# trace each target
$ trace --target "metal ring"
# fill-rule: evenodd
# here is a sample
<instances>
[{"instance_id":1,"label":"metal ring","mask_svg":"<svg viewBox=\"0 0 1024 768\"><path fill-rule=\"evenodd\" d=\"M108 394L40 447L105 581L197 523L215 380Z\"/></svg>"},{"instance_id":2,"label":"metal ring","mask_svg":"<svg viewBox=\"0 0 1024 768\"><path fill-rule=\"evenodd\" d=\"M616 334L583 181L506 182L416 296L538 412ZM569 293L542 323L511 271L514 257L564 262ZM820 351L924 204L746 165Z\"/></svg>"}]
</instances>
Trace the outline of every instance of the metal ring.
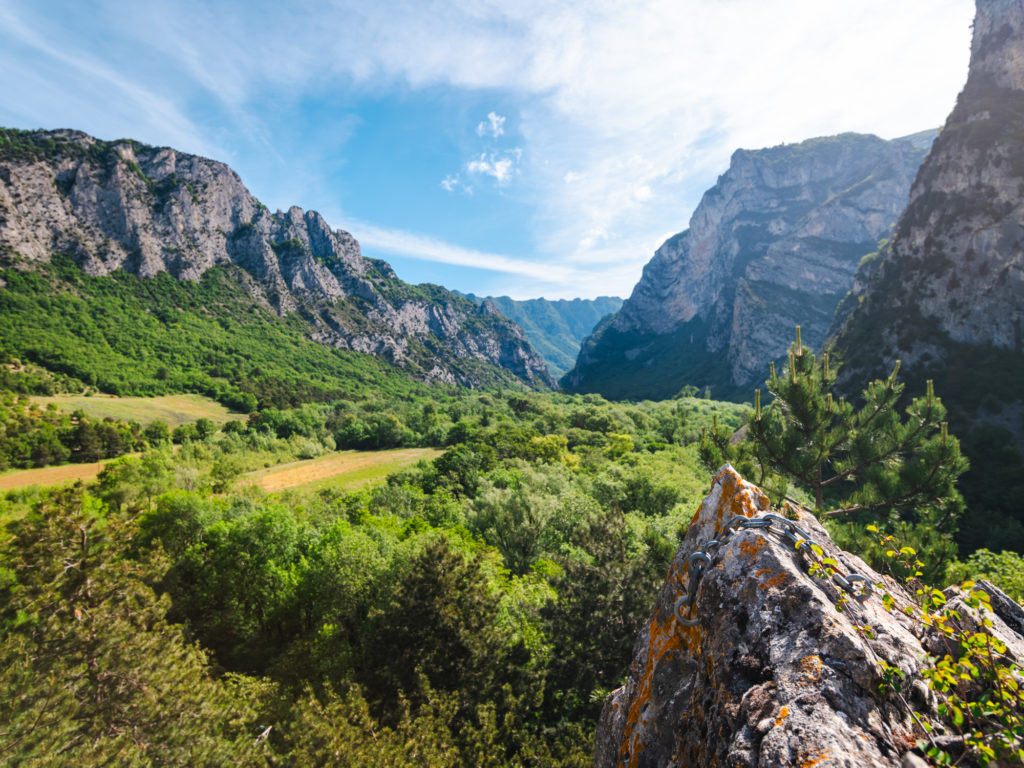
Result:
<instances>
[{"instance_id":1,"label":"metal ring","mask_svg":"<svg viewBox=\"0 0 1024 768\"><path fill-rule=\"evenodd\" d=\"M860 602L864 602L872 596L873 592L872 584L869 579L862 575L857 573L851 573L846 577L849 584L848 591ZM854 581L863 584L858 591L854 591L853 586Z\"/></svg>"},{"instance_id":2,"label":"metal ring","mask_svg":"<svg viewBox=\"0 0 1024 768\"><path fill-rule=\"evenodd\" d=\"M833 582L844 590L849 592L852 591L850 582L839 573L833 573L832 578Z\"/></svg>"},{"instance_id":3,"label":"metal ring","mask_svg":"<svg viewBox=\"0 0 1024 768\"><path fill-rule=\"evenodd\" d=\"M689 619L684 616L681 608L690 604L690 596L688 594L678 598L674 605L674 611L678 621L685 626L694 626L698 623L699 619L696 617Z\"/></svg>"}]
</instances>

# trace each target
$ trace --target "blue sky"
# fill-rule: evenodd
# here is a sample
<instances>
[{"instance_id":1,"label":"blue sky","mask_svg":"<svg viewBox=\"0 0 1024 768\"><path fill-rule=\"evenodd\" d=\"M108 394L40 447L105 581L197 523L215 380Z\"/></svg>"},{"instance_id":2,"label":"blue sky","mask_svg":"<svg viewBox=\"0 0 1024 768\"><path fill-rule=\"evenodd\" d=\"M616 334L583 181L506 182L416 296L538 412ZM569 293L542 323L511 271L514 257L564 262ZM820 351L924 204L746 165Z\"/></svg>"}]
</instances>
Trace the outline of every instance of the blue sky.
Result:
<instances>
[{"instance_id":1,"label":"blue sky","mask_svg":"<svg viewBox=\"0 0 1024 768\"><path fill-rule=\"evenodd\" d=\"M892 138L943 124L967 75L972 0L544 0L264 2L165 0L0 0L0 125L23 128L77 128L104 139L129 137L215 158L231 164L254 194L272 209L296 206L320 211L332 226L353 232L367 255L388 260L402 278L482 294L559 298L628 295L658 244L685 227L701 195L726 168L737 147L755 148L851 130Z\"/></svg>"}]
</instances>

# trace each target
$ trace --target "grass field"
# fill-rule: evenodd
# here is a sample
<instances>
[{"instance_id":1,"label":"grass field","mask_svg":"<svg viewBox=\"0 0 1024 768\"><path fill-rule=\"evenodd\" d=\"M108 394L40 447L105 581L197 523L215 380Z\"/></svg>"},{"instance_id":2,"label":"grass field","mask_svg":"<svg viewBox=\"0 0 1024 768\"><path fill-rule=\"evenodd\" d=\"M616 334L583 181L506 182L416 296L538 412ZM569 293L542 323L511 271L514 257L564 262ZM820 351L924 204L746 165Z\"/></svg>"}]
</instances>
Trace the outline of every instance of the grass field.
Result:
<instances>
[{"instance_id":1,"label":"grass field","mask_svg":"<svg viewBox=\"0 0 1024 768\"><path fill-rule=\"evenodd\" d=\"M44 408L52 402L62 411L71 412L79 409L95 419L111 418L138 422L144 426L156 420L165 421L172 428L188 422L193 422L200 418L207 418L220 425L230 420L247 418L243 415L233 413L212 399L194 393L153 397L118 397L103 395L86 396L78 395L35 396L30 399Z\"/></svg>"},{"instance_id":2,"label":"grass field","mask_svg":"<svg viewBox=\"0 0 1024 768\"><path fill-rule=\"evenodd\" d=\"M442 451L429 448L411 448L382 451L348 451L314 459L280 465L243 476L242 481L257 485L267 492L272 492L301 487L308 490L314 490L328 485L349 490L354 490L383 479L389 474L414 464L423 459L429 460L441 455Z\"/></svg>"},{"instance_id":3,"label":"grass field","mask_svg":"<svg viewBox=\"0 0 1024 768\"><path fill-rule=\"evenodd\" d=\"M84 464L65 464L35 469L15 470L0 474L0 492L24 488L35 485L44 486L62 485L79 480L87 481L95 479L105 466L103 462Z\"/></svg>"}]
</instances>

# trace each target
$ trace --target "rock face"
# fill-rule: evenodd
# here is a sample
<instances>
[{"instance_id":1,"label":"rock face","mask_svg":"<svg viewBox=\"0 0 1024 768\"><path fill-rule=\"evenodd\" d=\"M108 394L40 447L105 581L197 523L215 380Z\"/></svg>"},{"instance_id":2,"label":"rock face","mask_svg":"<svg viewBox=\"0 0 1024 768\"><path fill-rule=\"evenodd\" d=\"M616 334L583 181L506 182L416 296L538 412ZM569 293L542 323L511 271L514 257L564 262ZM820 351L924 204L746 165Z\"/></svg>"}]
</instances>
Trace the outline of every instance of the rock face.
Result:
<instances>
[{"instance_id":1,"label":"rock face","mask_svg":"<svg viewBox=\"0 0 1024 768\"><path fill-rule=\"evenodd\" d=\"M197 280L210 268L233 265L242 269L254 299L268 303L280 314L300 313L311 325L310 337L323 344L378 355L422 378L472 386L482 383L480 374L459 361L476 361L505 368L528 385L552 386L550 375L517 326L502 317L481 311L467 300L435 286L410 287L398 279L386 262L362 258L357 241L347 232L331 229L318 213L294 207L274 214L249 194L236 173L220 162L131 141L104 142L76 131L29 132L2 130L0 134L0 253L28 264L48 261L52 252L68 254L89 274L102 276L119 269L147 278L165 271L181 280Z\"/></svg>"},{"instance_id":2,"label":"rock face","mask_svg":"<svg viewBox=\"0 0 1024 768\"><path fill-rule=\"evenodd\" d=\"M938 362L948 357L947 342L996 347L1020 353L1024 350L1024 138L1019 115L1024 107L1024 4L1019 0L986 0L978 3L968 79L956 105L911 190L909 202L876 275L864 292L863 300L836 344L858 366L881 370L901 358L905 369L921 361ZM865 324L879 332L870 339L862 339Z\"/></svg>"},{"instance_id":3,"label":"rock face","mask_svg":"<svg viewBox=\"0 0 1024 768\"><path fill-rule=\"evenodd\" d=\"M575 368L561 383L577 391L595 391L611 397L664 397L674 395L684 385L711 386L715 396L749 395L749 386L766 378L769 361L784 357L797 323L802 326L805 340L814 347L823 344L837 304L850 289L858 262L885 238L905 205L909 188L935 133L928 132L890 142L868 135L847 134L755 151L738 150L715 186L705 194L686 230L665 242L644 269L643 276L618 314L585 341Z\"/></svg>"},{"instance_id":4,"label":"rock face","mask_svg":"<svg viewBox=\"0 0 1024 768\"><path fill-rule=\"evenodd\" d=\"M468 293L467 297L479 304L490 301L501 314L517 323L523 330L532 345L547 363L549 370L556 379L562 376L574 365L583 341L594 329L603 318L619 310L623 302L621 298L604 296L593 299L551 300L544 299L514 300L506 296L481 298Z\"/></svg>"},{"instance_id":5,"label":"rock face","mask_svg":"<svg viewBox=\"0 0 1024 768\"><path fill-rule=\"evenodd\" d=\"M928 377L950 411L951 430L960 438L973 467L960 484L973 514L984 510L989 518L962 526L962 544L1017 549L1024 546L1024 518L1017 504L1000 504L1020 481L1024 443L1024 402L1019 384L1024 378L1024 127L1024 3L1019 0L979 0L973 30L971 60L966 85L913 185L908 204L872 278L867 282L851 315L841 324L833 346L844 363L839 384L852 396L870 379L888 373L898 359L910 393L920 394ZM998 456L988 448L994 445L1006 446Z\"/></svg>"},{"instance_id":6,"label":"rock face","mask_svg":"<svg viewBox=\"0 0 1024 768\"><path fill-rule=\"evenodd\" d=\"M899 699L879 695L880 661L899 667L906 675L904 690L918 709L934 706L926 687L915 679L926 653L942 650L899 610L910 599L895 582L871 570L860 559L837 548L811 514L801 511L793 522L839 564L840 572L861 574L873 584L883 584L896 601L896 609L888 614L876 592L861 602L822 578L809 575L806 555L769 529L740 529L725 542L696 590L695 626L684 626L676 607L688 587L690 554L720 535L732 517L758 518L770 512L768 498L726 466L720 471L680 547L651 616L635 646L628 682L607 698L597 732L596 768L683 766L773 767L778 766L897 766L923 733ZM1024 641L996 615L992 632L1006 641L1017 659L1024 657ZM842 612L836 611L836 599L848 595ZM857 626L874 628L870 639ZM689 618L689 607L679 608Z\"/></svg>"}]
</instances>

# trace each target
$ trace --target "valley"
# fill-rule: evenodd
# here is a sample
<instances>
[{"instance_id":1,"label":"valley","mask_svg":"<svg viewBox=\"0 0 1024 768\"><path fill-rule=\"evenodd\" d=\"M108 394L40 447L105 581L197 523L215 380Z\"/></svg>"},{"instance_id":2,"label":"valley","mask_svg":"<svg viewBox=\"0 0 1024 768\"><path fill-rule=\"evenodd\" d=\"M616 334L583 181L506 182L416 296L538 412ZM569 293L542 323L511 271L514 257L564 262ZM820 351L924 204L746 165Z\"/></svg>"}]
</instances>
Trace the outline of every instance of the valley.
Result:
<instances>
[{"instance_id":1,"label":"valley","mask_svg":"<svg viewBox=\"0 0 1024 768\"><path fill-rule=\"evenodd\" d=\"M843 132L714 154L727 127L705 127L668 169L644 158L683 139L656 109L659 141L628 130L629 109L605 129L637 147L584 163L568 138L537 140L539 114L586 105L542 79L543 99L516 117L444 99L446 85L362 66L337 92L352 113L290 147L254 121L266 168L251 183L297 200L271 211L231 165L202 154L231 132L181 130L190 151L68 128L0 130L0 765L423 766L446 768L721 765L985 765L1024 760L1024 510L1020 503L1024 462L1024 131L1024 8L1018 0L977 0L967 81L945 125L884 134ZM290 95L304 63L274 73L273 108L329 110L330 100ZM241 115L247 101L183 53L180 67ZM399 182L344 145L373 149L409 169ZM467 124L459 131L430 125L434 97ZM360 99L398 87L403 118ZM359 207L380 195L391 207L371 222ZM492 69L459 69L481 94ZM450 232L475 232L478 248L446 241ZM656 218L671 190L678 220ZM173 24L161 44L181 55ZM430 273L417 285L398 275Z\"/></svg>"}]
</instances>

